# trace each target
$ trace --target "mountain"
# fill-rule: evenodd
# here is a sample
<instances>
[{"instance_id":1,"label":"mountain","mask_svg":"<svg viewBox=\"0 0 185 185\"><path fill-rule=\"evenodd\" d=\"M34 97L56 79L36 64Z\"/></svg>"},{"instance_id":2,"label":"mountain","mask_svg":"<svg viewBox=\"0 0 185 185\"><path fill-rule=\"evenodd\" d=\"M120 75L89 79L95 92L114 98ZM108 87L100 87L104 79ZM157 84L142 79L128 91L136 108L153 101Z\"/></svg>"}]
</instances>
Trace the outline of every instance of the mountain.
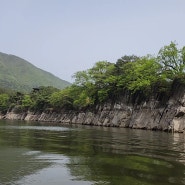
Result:
<instances>
[{"instance_id":1,"label":"mountain","mask_svg":"<svg viewBox=\"0 0 185 185\"><path fill-rule=\"evenodd\" d=\"M23 59L13 55L10 55L3 53L0 52L0 87L3 88L12 89L18 91L31 91L33 87L46 86L52 86L57 88L62 89L70 85L70 83L59 78L50 73L36 67L27 61Z\"/></svg>"}]
</instances>

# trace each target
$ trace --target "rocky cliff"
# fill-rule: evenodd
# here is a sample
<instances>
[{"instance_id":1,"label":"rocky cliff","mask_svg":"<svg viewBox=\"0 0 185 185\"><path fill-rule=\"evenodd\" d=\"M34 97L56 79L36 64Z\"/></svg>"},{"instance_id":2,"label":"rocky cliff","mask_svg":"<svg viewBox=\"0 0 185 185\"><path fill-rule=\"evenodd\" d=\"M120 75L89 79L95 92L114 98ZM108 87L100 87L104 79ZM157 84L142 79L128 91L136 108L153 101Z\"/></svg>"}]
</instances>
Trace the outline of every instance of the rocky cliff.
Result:
<instances>
[{"instance_id":1,"label":"rocky cliff","mask_svg":"<svg viewBox=\"0 0 185 185\"><path fill-rule=\"evenodd\" d=\"M79 111L69 110L63 110L57 111L49 110L41 113L39 112L30 112L30 111L19 113L14 113L17 111L12 110L5 115L0 117L6 119L33 121L53 122L57 122L67 124L78 124L93 125L102 126L121 127L125 127L137 129L143 129L158 130L180 132L184 132L185 128L185 86L178 83L174 83L171 92L168 96L159 94L153 95L147 99L142 100L139 94L135 97L130 96L128 93L125 93L121 96L115 100L110 100L105 103L101 105L98 105L94 108Z\"/></svg>"}]
</instances>

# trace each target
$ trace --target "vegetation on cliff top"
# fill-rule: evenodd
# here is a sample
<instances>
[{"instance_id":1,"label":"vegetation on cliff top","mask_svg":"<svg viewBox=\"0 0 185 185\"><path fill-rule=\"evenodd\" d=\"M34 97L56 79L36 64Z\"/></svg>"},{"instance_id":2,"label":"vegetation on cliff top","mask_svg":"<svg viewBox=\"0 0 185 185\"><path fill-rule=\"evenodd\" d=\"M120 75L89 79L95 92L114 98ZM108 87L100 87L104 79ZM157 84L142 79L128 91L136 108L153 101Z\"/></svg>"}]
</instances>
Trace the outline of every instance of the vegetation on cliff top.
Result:
<instances>
[{"instance_id":1,"label":"vegetation on cliff top","mask_svg":"<svg viewBox=\"0 0 185 185\"><path fill-rule=\"evenodd\" d=\"M53 109L58 110L63 108L68 109L80 109L99 104L104 102L108 99L113 99L120 95L127 90L131 94L141 94L146 98L155 93L169 93L173 82L175 79L179 79L184 83L185 73L185 47L178 49L176 43L172 42L170 44L160 49L156 57L150 55L139 57L134 55L130 56L126 55L118 59L116 63L112 63L105 61L99 61L91 68L84 71L77 72L73 75L75 82L70 86L62 90L51 87L40 87L38 90L34 89L30 94L14 93L10 93L2 92L0 95L0 110L5 111L9 108L16 106L17 110L26 110L30 109L40 111Z\"/></svg>"}]
</instances>

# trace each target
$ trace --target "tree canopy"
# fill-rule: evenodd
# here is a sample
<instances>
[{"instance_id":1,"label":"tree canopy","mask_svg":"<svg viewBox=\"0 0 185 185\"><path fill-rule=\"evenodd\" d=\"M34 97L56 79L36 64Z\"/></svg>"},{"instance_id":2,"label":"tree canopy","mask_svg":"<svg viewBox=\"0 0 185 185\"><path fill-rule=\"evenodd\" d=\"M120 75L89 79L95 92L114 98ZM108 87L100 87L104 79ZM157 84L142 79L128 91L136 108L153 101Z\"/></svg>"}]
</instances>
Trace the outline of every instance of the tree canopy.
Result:
<instances>
[{"instance_id":1,"label":"tree canopy","mask_svg":"<svg viewBox=\"0 0 185 185\"><path fill-rule=\"evenodd\" d=\"M132 94L139 92L146 96L146 97L153 93L156 88L158 92L163 92L168 91L172 83L176 78L180 78L182 82L185 81L185 47L178 49L177 45L174 41L169 44L161 48L156 56L149 55L140 57L135 55L126 55L118 59L116 63L112 63L107 61L100 61L94 64L93 68L77 72L73 76L74 82L71 86L61 90L51 87L40 87L38 91L25 94L17 93L7 93L2 88L0 92L0 111L8 110L8 106L18 105L25 109L44 110L51 107L58 110L62 108L69 109L82 109L102 103L109 99L115 98L120 95L125 91L128 91Z\"/></svg>"}]
</instances>

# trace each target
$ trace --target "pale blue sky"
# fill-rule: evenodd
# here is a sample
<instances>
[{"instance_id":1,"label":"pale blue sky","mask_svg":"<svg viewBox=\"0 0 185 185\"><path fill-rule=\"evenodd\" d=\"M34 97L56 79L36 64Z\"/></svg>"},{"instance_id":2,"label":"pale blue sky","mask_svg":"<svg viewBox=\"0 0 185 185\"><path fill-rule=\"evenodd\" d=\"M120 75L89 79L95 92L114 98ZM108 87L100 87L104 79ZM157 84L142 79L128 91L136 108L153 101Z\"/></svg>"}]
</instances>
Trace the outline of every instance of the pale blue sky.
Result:
<instances>
[{"instance_id":1,"label":"pale blue sky","mask_svg":"<svg viewBox=\"0 0 185 185\"><path fill-rule=\"evenodd\" d=\"M75 72L91 68L95 62L103 60L114 62L122 56L133 54L140 56L148 54L157 54L160 48L170 43L170 41L176 41L180 47L185 46L185 0L0 0L0 51L9 54L13 54L25 59L36 66L50 72L64 80L72 81L71 77Z\"/></svg>"}]
</instances>

